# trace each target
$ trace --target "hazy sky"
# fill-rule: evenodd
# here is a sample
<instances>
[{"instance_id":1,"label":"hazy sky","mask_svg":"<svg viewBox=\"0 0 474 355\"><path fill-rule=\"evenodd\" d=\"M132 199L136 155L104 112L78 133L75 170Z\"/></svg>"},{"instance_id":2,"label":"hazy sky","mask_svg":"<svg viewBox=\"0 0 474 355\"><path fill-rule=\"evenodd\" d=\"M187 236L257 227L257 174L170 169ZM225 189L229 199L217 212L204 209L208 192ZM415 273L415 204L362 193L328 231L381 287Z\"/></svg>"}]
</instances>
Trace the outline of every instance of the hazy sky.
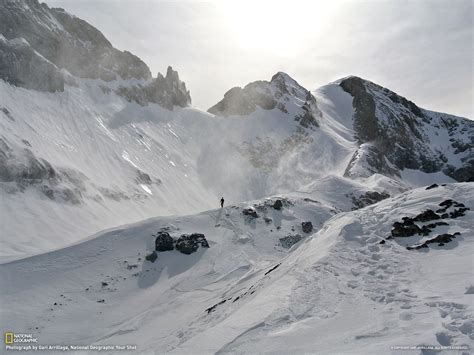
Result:
<instances>
[{"instance_id":1,"label":"hazy sky","mask_svg":"<svg viewBox=\"0 0 474 355\"><path fill-rule=\"evenodd\" d=\"M168 64L177 70L191 92L194 106L207 109L220 100L228 89L257 80L269 80L276 71L285 71L310 90L347 75L357 75L385 86L425 108L473 118L473 0L435 1L431 0L409 1L398 0L344 1L255 0L225 1L98 0L45 0L48 5L62 8L98 27L117 49L131 51L147 63L155 77L158 71L165 72Z\"/></svg>"}]
</instances>

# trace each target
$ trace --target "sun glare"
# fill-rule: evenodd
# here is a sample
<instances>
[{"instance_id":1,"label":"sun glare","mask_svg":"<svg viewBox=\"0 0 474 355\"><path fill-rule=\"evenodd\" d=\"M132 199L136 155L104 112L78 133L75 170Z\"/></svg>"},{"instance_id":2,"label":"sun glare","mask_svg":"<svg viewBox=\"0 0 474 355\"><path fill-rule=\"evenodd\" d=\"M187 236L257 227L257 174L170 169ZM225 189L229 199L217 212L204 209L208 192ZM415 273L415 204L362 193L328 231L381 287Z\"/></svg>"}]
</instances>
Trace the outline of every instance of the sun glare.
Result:
<instances>
[{"instance_id":1,"label":"sun glare","mask_svg":"<svg viewBox=\"0 0 474 355\"><path fill-rule=\"evenodd\" d=\"M337 2L309 1L297 0L289 2L280 0L270 1L259 0L255 1L245 0L241 1L228 1L218 2L226 26L236 44L242 49L251 50L260 49L282 55L286 52L297 50L305 46L305 43L326 26L332 14L337 6Z\"/></svg>"}]
</instances>

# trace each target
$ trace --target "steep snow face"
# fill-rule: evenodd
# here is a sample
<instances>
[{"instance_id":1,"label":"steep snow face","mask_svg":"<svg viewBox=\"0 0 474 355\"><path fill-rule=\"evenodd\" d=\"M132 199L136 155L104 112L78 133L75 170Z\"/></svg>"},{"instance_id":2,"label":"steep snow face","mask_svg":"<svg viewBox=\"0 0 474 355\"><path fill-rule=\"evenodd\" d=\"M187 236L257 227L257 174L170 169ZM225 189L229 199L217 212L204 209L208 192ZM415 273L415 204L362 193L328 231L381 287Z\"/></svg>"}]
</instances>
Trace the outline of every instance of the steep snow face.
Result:
<instances>
[{"instance_id":1,"label":"steep snow face","mask_svg":"<svg viewBox=\"0 0 474 355\"><path fill-rule=\"evenodd\" d=\"M446 114L421 109L412 102L383 87L357 77L350 77L339 81L339 85L347 92L353 96L353 105L355 109L354 120L354 128L356 136L361 146L360 150L355 154L346 172L347 176L360 176L369 175L374 171L386 174L399 175L399 171L405 169L415 169L427 173L433 173L441 171L459 181L474 181L474 121Z\"/></svg>"},{"instance_id":2,"label":"steep snow face","mask_svg":"<svg viewBox=\"0 0 474 355\"><path fill-rule=\"evenodd\" d=\"M245 118L217 117L195 109L176 107L171 111L150 102L140 104L116 94L121 88L142 85L135 81L119 81L112 83L76 79L76 86L66 86L64 92L53 94L22 89L0 82L1 99L0 176L1 210L3 228L1 252L7 256L51 250L104 229L158 215L185 214L205 210L215 206L222 195L231 203L301 189L330 173L341 177L356 146L340 121L348 120L347 112L329 111L320 115L324 118L318 127L305 128L293 118L302 110L294 101L287 101L288 112L258 109ZM346 102L350 107L350 96L337 87ZM319 97L323 102L331 102L331 97L321 93Z\"/></svg>"},{"instance_id":3,"label":"steep snow face","mask_svg":"<svg viewBox=\"0 0 474 355\"><path fill-rule=\"evenodd\" d=\"M166 110L158 105L141 106L133 102L129 102L110 91L104 91L101 83L81 81L78 87L67 87L63 93L51 94L16 88L0 81L1 108L0 165L2 236L1 255L38 252L58 247L85 237L102 229L162 214L190 213L210 208L217 203L219 197L202 185L197 174L195 152L191 150L192 144L182 143L193 139L185 129L186 121L208 119L207 114L191 109Z\"/></svg>"},{"instance_id":4,"label":"steep snow face","mask_svg":"<svg viewBox=\"0 0 474 355\"><path fill-rule=\"evenodd\" d=\"M88 344L136 344L138 354L156 351L182 353L259 353L268 352L301 353L307 352L380 354L391 351L392 346L472 346L472 327L474 320L472 305L472 255L474 251L474 191L472 183L457 183L431 189L416 189L356 211L334 215L338 209L319 191L281 196L282 209L274 209L276 198L252 202L258 218L243 214L245 203L192 216L162 217L104 232L84 242L61 250L0 265L0 299L4 331L20 329L37 335L41 343ZM391 233L391 225L405 217L414 217L427 209L437 210L449 198L472 209L458 218L447 217L426 236L385 240ZM158 259L153 263L144 259L154 248L154 233L165 228L174 238L184 233L203 232L211 248L200 248L195 254L185 255L176 251L158 252ZM445 233L461 233L441 247L436 243L419 250L407 250L406 245L415 245ZM299 235L302 239L287 250L279 238ZM303 233L301 223L310 220L318 232Z\"/></svg>"}]
</instances>

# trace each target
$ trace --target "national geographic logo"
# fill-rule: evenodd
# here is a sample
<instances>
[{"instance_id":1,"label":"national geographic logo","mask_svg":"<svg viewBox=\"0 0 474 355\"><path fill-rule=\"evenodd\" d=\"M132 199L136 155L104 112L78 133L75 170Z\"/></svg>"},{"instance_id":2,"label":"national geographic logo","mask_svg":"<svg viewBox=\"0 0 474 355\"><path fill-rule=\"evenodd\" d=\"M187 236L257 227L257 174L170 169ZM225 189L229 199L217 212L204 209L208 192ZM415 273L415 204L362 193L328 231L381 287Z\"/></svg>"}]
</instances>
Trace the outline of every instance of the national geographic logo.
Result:
<instances>
[{"instance_id":1,"label":"national geographic logo","mask_svg":"<svg viewBox=\"0 0 474 355\"><path fill-rule=\"evenodd\" d=\"M33 334L16 333L10 332L5 332L5 336L4 340L6 345L20 343L36 343L38 342L38 338L34 337Z\"/></svg>"},{"instance_id":2,"label":"national geographic logo","mask_svg":"<svg viewBox=\"0 0 474 355\"><path fill-rule=\"evenodd\" d=\"M14 334L11 332L6 332L5 335L5 344L13 344Z\"/></svg>"}]
</instances>

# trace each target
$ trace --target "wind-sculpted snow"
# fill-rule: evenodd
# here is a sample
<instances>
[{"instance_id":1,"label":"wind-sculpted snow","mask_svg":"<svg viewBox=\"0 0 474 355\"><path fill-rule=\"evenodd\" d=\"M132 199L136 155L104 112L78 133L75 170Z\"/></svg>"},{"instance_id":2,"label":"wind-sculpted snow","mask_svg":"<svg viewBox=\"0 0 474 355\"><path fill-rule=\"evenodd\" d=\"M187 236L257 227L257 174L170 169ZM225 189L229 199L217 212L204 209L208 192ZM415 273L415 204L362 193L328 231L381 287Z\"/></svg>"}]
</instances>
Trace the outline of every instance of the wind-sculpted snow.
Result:
<instances>
[{"instance_id":1,"label":"wind-sculpted snow","mask_svg":"<svg viewBox=\"0 0 474 355\"><path fill-rule=\"evenodd\" d=\"M356 211L337 213L336 207L318 192L293 194L231 206L191 216L161 217L104 232L76 245L52 252L0 265L0 296L3 323L10 328L35 333L41 342L49 343L59 339L66 344L137 344L137 353L149 353L159 349L163 353L250 353L273 352L296 353L357 353L372 354L389 353L394 346L439 346L473 347L472 326L474 319L470 279L474 244L473 224L474 190L471 183L457 183L428 189L422 188L409 191ZM456 238L440 246L433 244L419 250L406 250L407 238L389 238L392 224L406 216L416 218L426 209L436 210L448 200L471 207L464 216L446 220L449 224L436 226L427 239L443 234L457 234ZM144 259L155 247L155 236L162 229L173 235L204 233L209 245L188 256L173 250L159 252L154 263ZM280 244L280 239L297 234L303 237L288 249ZM300 224L310 220L315 229L312 235L303 234ZM259 218L250 218L241 212L251 206L259 213ZM282 201L282 207L274 208L276 200Z\"/></svg>"}]
</instances>

